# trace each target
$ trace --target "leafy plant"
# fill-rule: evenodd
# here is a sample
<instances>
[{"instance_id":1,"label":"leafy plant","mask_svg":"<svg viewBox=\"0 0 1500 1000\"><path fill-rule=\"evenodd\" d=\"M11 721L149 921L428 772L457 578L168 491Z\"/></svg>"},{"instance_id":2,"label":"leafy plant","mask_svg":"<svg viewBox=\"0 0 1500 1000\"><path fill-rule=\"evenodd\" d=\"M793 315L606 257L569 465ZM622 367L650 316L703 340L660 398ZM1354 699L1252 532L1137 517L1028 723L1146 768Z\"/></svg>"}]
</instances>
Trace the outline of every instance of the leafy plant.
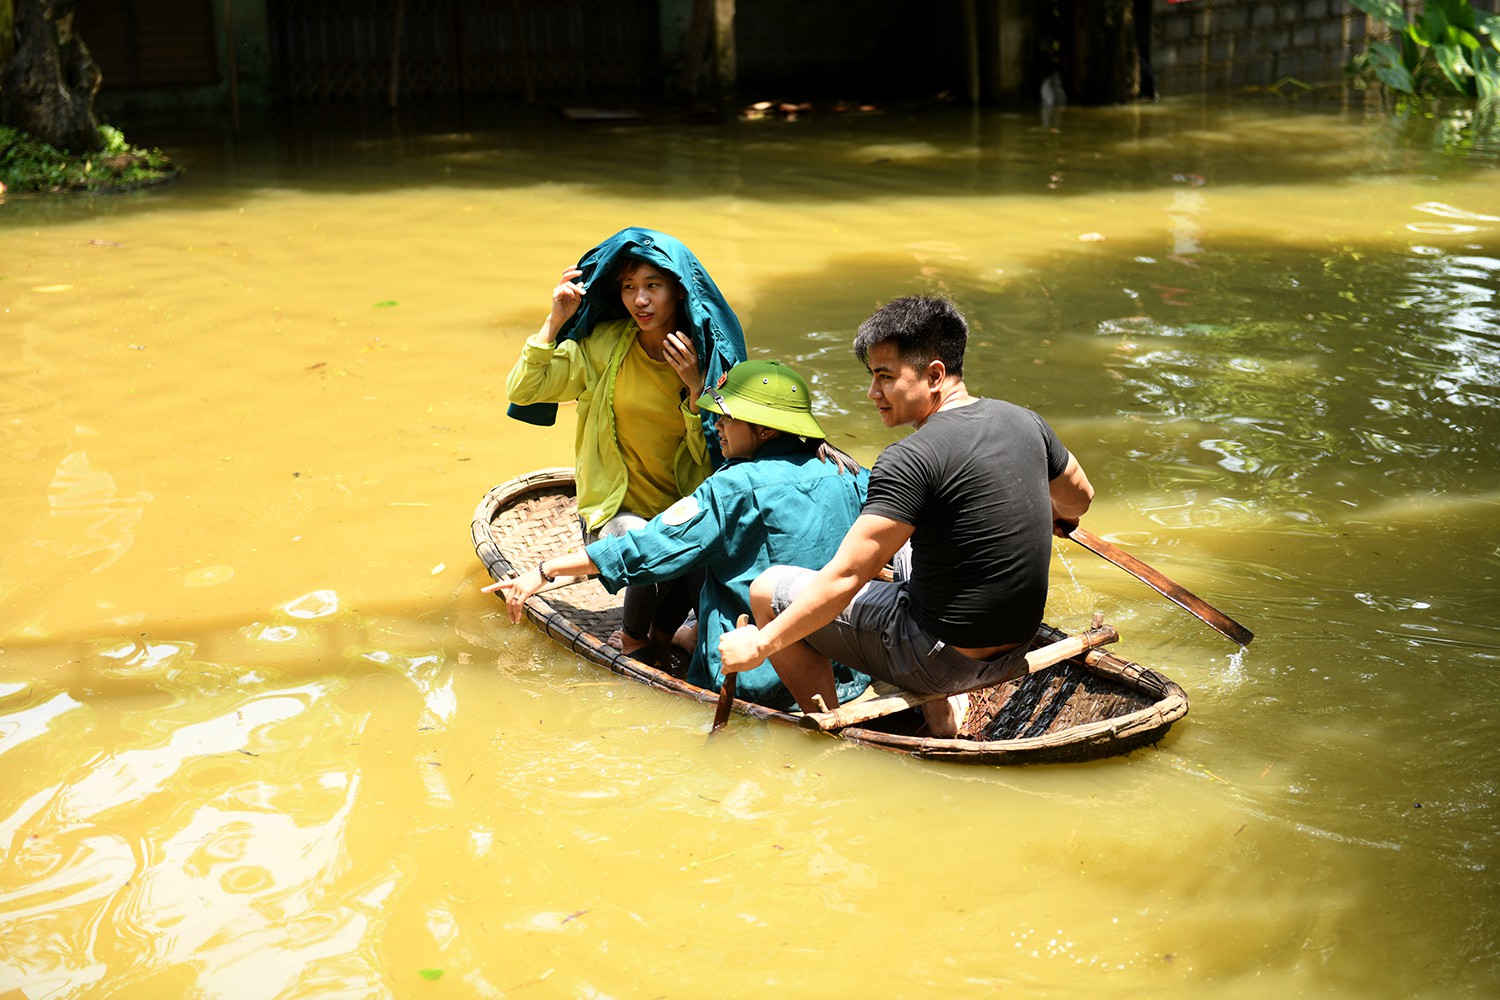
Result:
<instances>
[{"instance_id":1,"label":"leafy plant","mask_svg":"<svg viewBox=\"0 0 1500 1000\"><path fill-rule=\"evenodd\" d=\"M39 192L127 190L176 178L180 170L158 149L148 150L130 146L119 129L106 125L99 129L105 146L100 152L83 156L62 151L11 127L0 127L0 190Z\"/></svg>"},{"instance_id":2,"label":"leafy plant","mask_svg":"<svg viewBox=\"0 0 1500 1000\"><path fill-rule=\"evenodd\" d=\"M1353 6L1391 30L1391 41L1372 41L1367 51L1353 61L1351 71L1356 78L1367 81L1371 78L1401 94L1425 97L1455 96L1476 99L1488 105L1500 96L1500 16L1475 10L1468 0L1426 0L1419 14L1409 20L1398 0L1349 0Z\"/></svg>"}]
</instances>

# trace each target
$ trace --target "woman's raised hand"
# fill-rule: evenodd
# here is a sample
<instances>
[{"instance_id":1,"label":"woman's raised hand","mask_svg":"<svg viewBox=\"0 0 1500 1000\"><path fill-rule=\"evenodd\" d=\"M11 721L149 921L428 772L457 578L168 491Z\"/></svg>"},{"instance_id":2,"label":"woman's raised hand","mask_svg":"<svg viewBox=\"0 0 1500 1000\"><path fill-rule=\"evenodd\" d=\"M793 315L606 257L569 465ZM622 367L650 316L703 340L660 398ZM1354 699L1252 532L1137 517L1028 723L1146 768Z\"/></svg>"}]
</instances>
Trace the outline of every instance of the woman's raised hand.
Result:
<instances>
[{"instance_id":1,"label":"woman's raised hand","mask_svg":"<svg viewBox=\"0 0 1500 1000\"><path fill-rule=\"evenodd\" d=\"M562 328L576 313L587 290L586 286L576 280L584 272L575 266L564 271L560 283L553 289L551 311L543 330L554 340Z\"/></svg>"},{"instance_id":2,"label":"woman's raised hand","mask_svg":"<svg viewBox=\"0 0 1500 1000\"><path fill-rule=\"evenodd\" d=\"M704 390L704 378L691 337L687 334L679 331L669 334L664 341L665 357L689 391L689 407L693 412L697 412L697 400Z\"/></svg>"}]
</instances>

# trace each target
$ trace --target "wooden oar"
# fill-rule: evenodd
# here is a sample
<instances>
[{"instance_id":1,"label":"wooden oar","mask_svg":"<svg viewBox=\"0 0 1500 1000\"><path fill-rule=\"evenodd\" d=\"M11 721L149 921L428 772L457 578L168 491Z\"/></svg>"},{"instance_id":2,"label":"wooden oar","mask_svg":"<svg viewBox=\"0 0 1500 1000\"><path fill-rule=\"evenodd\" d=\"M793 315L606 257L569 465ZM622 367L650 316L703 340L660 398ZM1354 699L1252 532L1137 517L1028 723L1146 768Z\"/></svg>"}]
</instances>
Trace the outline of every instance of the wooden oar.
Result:
<instances>
[{"instance_id":1,"label":"wooden oar","mask_svg":"<svg viewBox=\"0 0 1500 1000\"><path fill-rule=\"evenodd\" d=\"M724 676L710 731L710 736L726 725L736 695L737 681L737 673L731 673ZM748 614L741 614L737 620L736 627L744 627L750 623Z\"/></svg>"},{"instance_id":2,"label":"wooden oar","mask_svg":"<svg viewBox=\"0 0 1500 1000\"><path fill-rule=\"evenodd\" d=\"M1242 645L1248 645L1254 637L1252 632L1160 572L1082 527L1065 525L1067 537L1134 576L1228 638Z\"/></svg>"}]
</instances>

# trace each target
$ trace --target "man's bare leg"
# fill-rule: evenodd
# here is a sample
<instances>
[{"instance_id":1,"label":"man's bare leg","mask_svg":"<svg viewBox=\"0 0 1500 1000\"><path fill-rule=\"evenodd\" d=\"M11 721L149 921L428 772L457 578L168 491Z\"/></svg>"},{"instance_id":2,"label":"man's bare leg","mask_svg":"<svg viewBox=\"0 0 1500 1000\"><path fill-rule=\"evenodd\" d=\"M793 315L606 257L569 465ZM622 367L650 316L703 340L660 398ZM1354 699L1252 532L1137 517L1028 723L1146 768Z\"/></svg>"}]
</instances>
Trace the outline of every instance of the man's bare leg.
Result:
<instances>
[{"instance_id":1,"label":"man's bare leg","mask_svg":"<svg viewBox=\"0 0 1500 1000\"><path fill-rule=\"evenodd\" d=\"M805 643L798 640L769 658L781 680L796 699L803 712L831 711L839 706L834 676L830 660L818 653ZM821 706L814 695L821 696Z\"/></svg>"},{"instance_id":2,"label":"man's bare leg","mask_svg":"<svg viewBox=\"0 0 1500 1000\"><path fill-rule=\"evenodd\" d=\"M830 660L818 653L804 642L797 641L769 658L782 682L792 694L803 712L831 711L839 705L834 676ZM772 601L773 591L771 586L762 584L759 577L750 587L751 609L757 626L764 628L775 616ZM823 708L812 697L816 694L822 696Z\"/></svg>"},{"instance_id":3,"label":"man's bare leg","mask_svg":"<svg viewBox=\"0 0 1500 1000\"><path fill-rule=\"evenodd\" d=\"M931 736L937 738L955 738L964 724L969 702L969 695L965 693L926 703L921 706Z\"/></svg>"}]
</instances>

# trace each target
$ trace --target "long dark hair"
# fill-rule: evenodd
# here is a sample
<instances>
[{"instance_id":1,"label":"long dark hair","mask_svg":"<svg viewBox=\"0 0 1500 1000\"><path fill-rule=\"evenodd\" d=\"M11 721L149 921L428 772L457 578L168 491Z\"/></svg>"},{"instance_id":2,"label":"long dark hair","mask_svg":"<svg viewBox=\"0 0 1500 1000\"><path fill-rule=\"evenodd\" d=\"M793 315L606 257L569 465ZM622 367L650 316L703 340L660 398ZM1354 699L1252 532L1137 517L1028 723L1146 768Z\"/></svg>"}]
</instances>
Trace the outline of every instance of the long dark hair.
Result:
<instances>
[{"instance_id":1,"label":"long dark hair","mask_svg":"<svg viewBox=\"0 0 1500 1000\"><path fill-rule=\"evenodd\" d=\"M813 451L821 461L835 464L840 475L846 472L856 475L862 468L858 462L845 452L823 439L807 439L806 443L810 446L809 450Z\"/></svg>"},{"instance_id":2,"label":"long dark hair","mask_svg":"<svg viewBox=\"0 0 1500 1000\"><path fill-rule=\"evenodd\" d=\"M815 455L821 461L835 464L839 474L856 474L863 468L858 462L845 452L821 438L804 437L774 428L769 429L778 430L780 437L797 442L802 452ZM741 421L751 427L764 427L749 421Z\"/></svg>"}]
</instances>

